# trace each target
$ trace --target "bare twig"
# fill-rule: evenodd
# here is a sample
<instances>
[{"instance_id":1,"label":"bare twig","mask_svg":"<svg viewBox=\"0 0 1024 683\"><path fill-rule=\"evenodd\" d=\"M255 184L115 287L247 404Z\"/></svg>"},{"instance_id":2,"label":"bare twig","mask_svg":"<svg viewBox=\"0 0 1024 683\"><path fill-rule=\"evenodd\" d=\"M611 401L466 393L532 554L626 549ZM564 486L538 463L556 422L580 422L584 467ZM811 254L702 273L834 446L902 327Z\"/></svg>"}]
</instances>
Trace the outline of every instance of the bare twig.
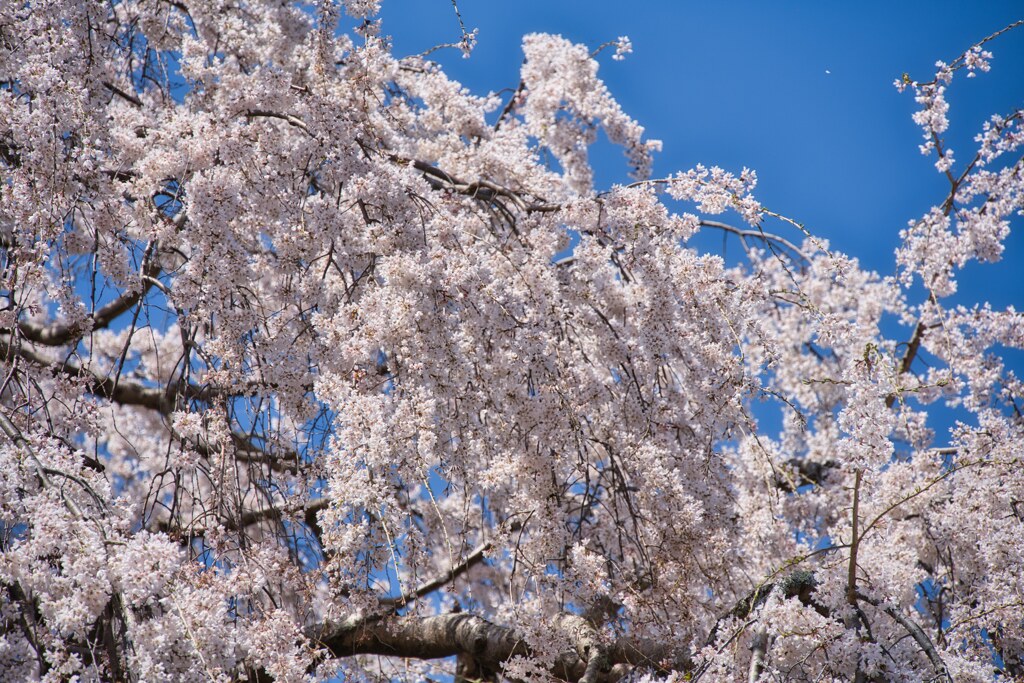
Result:
<instances>
[{"instance_id":1,"label":"bare twig","mask_svg":"<svg viewBox=\"0 0 1024 683\"><path fill-rule=\"evenodd\" d=\"M743 229L718 221L701 219L699 223L702 226L721 230L735 235L743 239L751 238L762 240L767 243L775 243L783 247L804 262L810 262L810 259L803 253L801 249L791 242L776 234L763 231L759 229L755 230Z\"/></svg>"}]
</instances>

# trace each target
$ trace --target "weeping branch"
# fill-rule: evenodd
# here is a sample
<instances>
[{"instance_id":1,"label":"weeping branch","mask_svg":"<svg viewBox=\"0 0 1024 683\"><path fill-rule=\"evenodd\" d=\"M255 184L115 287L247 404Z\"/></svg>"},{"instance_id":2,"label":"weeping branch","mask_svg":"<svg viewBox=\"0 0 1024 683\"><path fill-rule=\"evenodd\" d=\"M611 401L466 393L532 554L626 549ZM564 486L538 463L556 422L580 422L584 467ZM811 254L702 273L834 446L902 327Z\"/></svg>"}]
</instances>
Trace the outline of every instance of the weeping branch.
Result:
<instances>
[{"instance_id":1,"label":"weeping branch","mask_svg":"<svg viewBox=\"0 0 1024 683\"><path fill-rule=\"evenodd\" d=\"M746 249L748 239L755 239L770 246L774 245L784 248L795 261L801 261L805 263L810 263L808 256L795 244L779 235L758 229L754 230L738 228L729 224L713 220L702 219L699 223L702 227L707 227L720 230L738 236Z\"/></svg>"}]
</instances>

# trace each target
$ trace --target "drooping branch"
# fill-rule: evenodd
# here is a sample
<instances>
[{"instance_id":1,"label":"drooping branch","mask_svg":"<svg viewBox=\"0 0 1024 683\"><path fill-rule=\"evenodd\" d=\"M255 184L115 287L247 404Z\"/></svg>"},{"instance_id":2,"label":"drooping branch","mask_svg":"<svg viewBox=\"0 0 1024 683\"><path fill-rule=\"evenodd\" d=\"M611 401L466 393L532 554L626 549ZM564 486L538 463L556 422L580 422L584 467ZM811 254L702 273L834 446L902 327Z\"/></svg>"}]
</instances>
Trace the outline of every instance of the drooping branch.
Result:
<instances>
[{"instance_id":1,"label":"drooping branch","mask_svg":"<svg viewBox=\"0 0 1024 683\"><path fill-rule=\"evenodd\" d=\"M756 239L769 245L776 244L784 248L797 260L810 263L810 259L804 254L802 250L790 241L777 234L764 231L759 228L755 230L742 229L720 221L704 219L699 221L701 226L720 230L738 236L745 246L748 239Z\"/></svg>"}]
</instances>

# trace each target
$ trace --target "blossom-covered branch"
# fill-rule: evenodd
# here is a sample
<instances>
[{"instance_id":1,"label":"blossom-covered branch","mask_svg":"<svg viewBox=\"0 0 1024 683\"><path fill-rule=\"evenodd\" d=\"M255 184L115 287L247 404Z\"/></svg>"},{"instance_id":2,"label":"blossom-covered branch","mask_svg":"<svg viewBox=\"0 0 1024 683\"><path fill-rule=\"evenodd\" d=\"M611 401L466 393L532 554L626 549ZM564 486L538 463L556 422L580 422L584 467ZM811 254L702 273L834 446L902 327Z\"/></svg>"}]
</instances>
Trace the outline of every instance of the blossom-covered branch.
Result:
<instances>
[{"instance_id":1,"label":"blossom-covered branch","mask_svg":"<svg viewBox=\"0 0 1024 683\"><path fill-rule=\"evenodd\" d=\"M757 173L708 165L649 179L658 144L624 111L600 76L603 53L547 33L525 36L521 72L501 95L473 95L425 55L395 56L374 0L220 3L59 1L0 5L0 531L0 671L16 680L429 680L833 680L986 680L1020 674L1022 657L1024 385L1003 350L1024 348L1024 320L1017 310L954 298L964 265L999 260L1024 198L1021 111L999 113L981 128L974 154L955 156L948 143L957 74L984 74L995 62L1000 31L938 68L931 82L898 81L916 96L923 146L949 184L902 233L894 277L880 276L755 196ZM601 134L624 151L630 182L597 189L589 153ZM741 242L741 259L697 249L701 230ZM456 9L459 48L467 54L477 38ZM630 52L633 43L620 36L612 61Z\"/></svg>"}]
</instances>

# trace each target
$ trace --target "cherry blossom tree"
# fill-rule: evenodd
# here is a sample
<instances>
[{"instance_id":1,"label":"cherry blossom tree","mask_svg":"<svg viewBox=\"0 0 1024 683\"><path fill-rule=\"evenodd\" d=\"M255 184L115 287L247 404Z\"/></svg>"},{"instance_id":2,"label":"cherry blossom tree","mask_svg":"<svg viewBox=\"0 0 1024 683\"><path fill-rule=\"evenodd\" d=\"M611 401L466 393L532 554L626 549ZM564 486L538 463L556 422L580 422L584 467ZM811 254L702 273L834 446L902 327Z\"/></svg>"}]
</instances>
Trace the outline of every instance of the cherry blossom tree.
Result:
<instances>
[{"instance_id":1,"label":"cherry blossom tree","mask_svg":"<svg viewBox=\"0 0 1024 683\"><path fill-rule=\"evenodd\" d=\"M598 55L555 35L527 35L519 88L502 95L472 95L424 56L394 56L370 0L303 4L273 1L56 0L4 3L0 11L0 593L0 670L9 681L429 680L859 681L986 680L1024 676L1024 386L998 353L1024 347L1024 318L1015 311L951 303L964 264L999 259L1011 223L1024 207L1023 110L995 115L978 134L976 151L948 149L948 94L956 78L989 70L992 35L921 82L904 75L896 85L916 96L923 148L948 182L947 195L921 201L921 216L903 230L895 277L881 277L753 198L756 174L703 166L662 179L649 178L656 143L622 110L598 76ZM623 149L636 183L596 189L587 151L600 131ZM724 231L746 248L739 265L687 246L696 231ZM952 429L938 428L935 413L951 406L961 418ZM343 11L362 23L347 35Z\"/></svg>"}]
</instances>

